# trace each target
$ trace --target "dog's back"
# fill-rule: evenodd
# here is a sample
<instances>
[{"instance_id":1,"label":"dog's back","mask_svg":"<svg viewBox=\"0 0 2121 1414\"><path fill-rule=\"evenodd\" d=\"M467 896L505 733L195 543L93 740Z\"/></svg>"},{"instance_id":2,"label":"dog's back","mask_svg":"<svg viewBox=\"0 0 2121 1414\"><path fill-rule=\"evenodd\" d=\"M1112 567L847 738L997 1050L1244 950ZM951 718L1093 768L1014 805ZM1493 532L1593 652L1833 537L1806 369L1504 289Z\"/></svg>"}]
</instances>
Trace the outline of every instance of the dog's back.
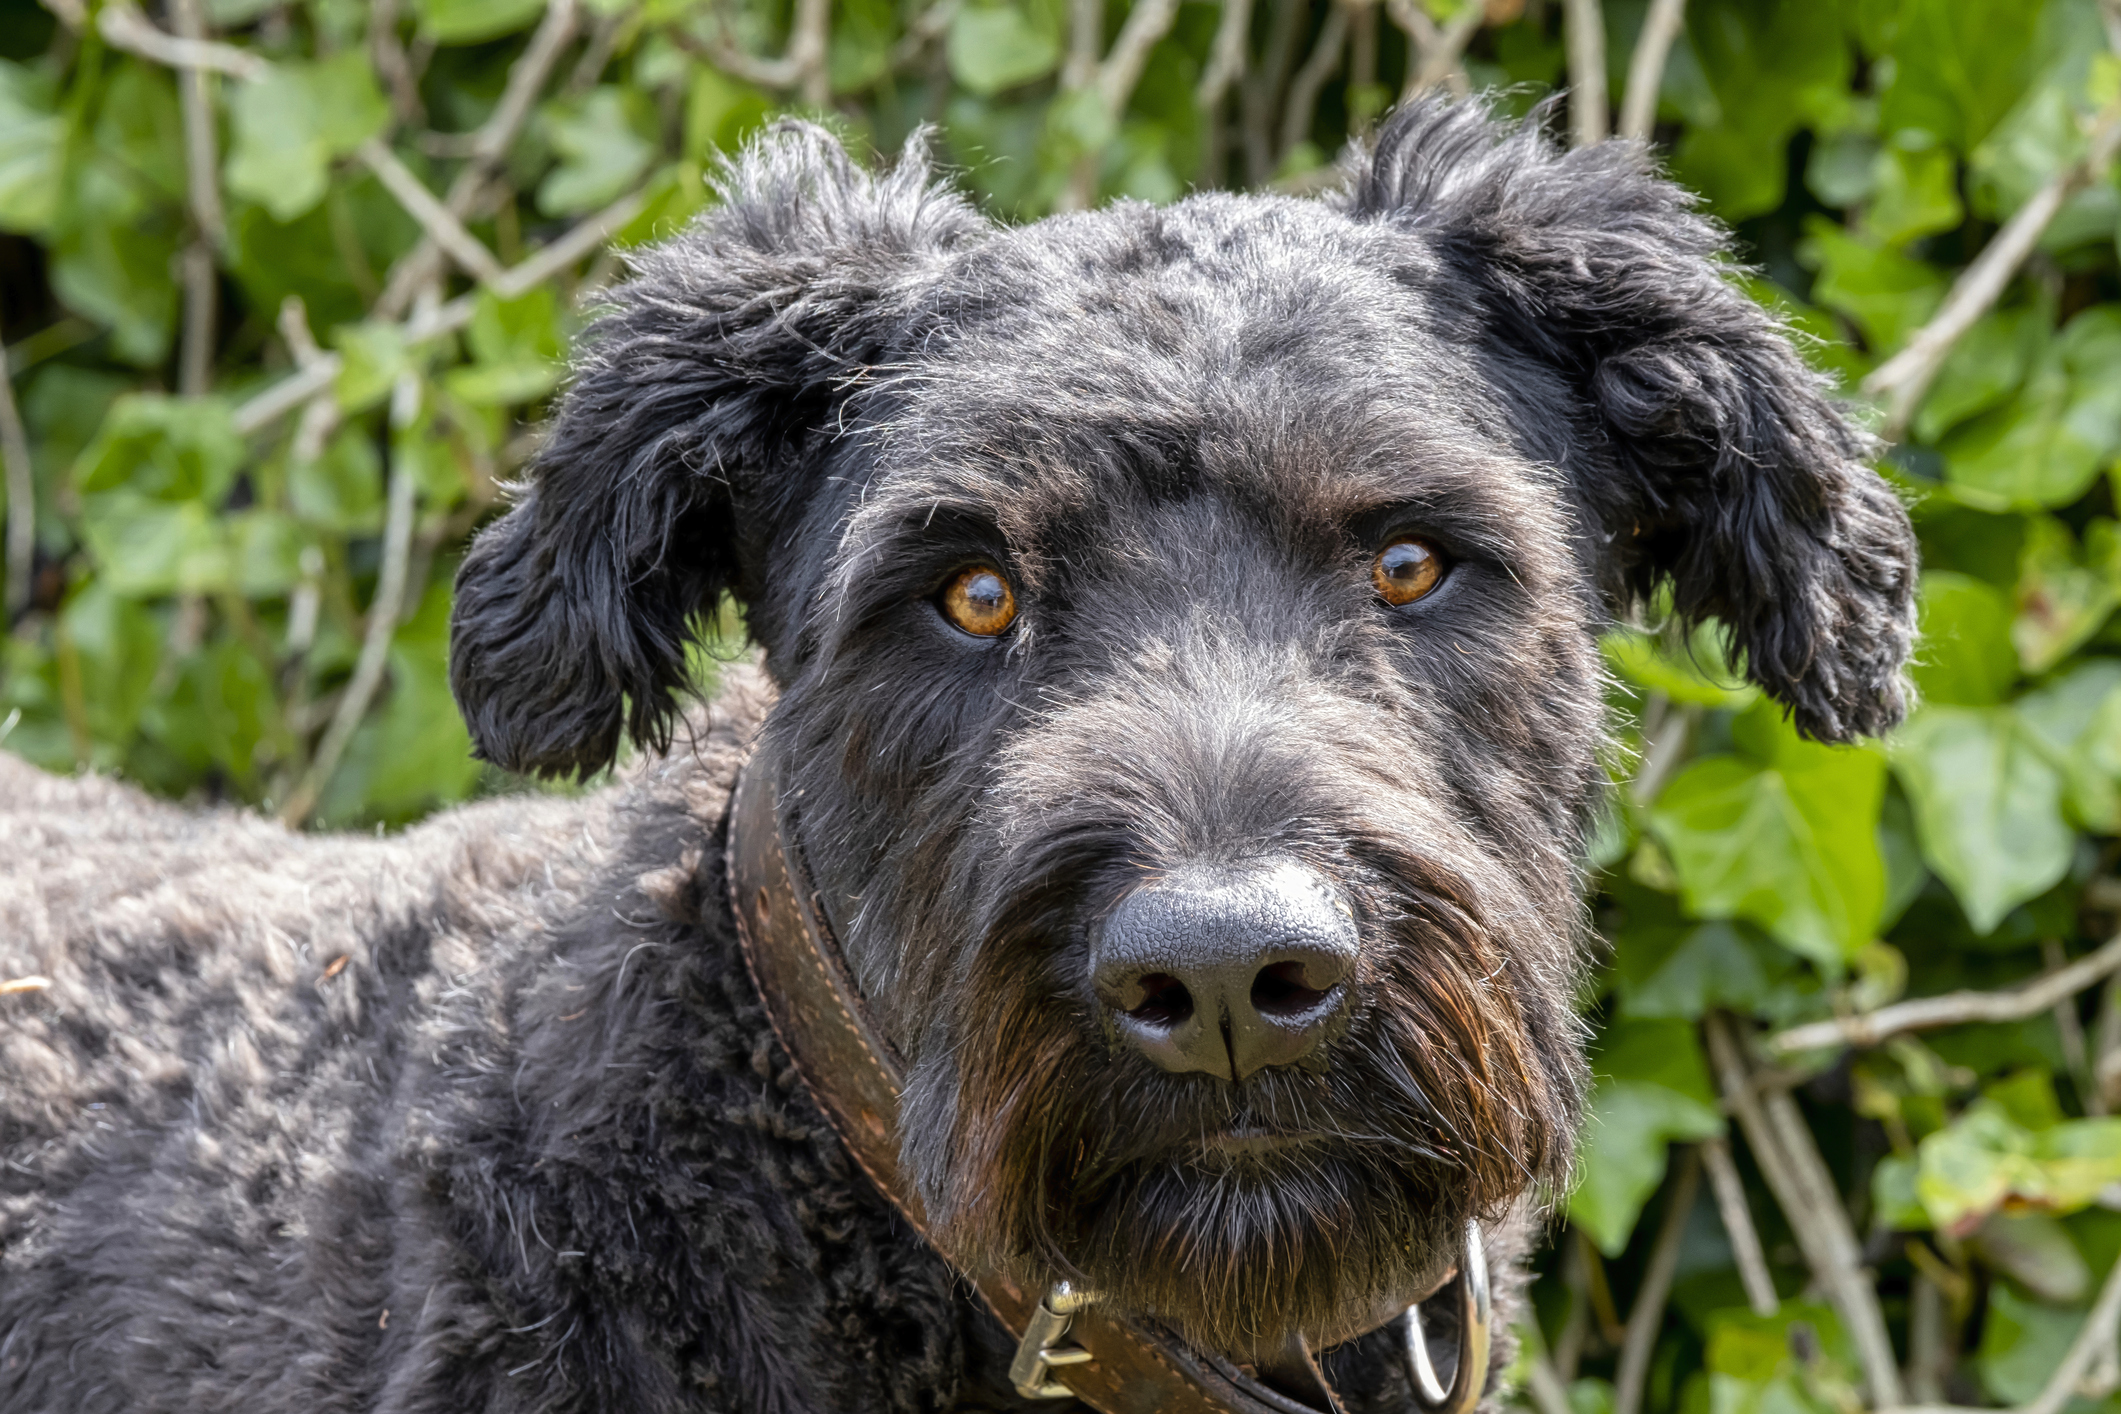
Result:
<instances>
[{"instance_id":1,"label":"dog's back","mask_svg":"<svg viewBox=\"0 0 2121 1414\"><path fill-rule=\"evenodd\" d=\"M159 1367L171 1392L191 1384L183 1372L213 1365L246 1384L309 1383L330 1353L282 1328L333 1283L316 1261L335 1247L316 1228L338 1222L353 1239L379 1209L400 1053L436 1024L438 999L452 987L476 986L578 890L607 802L517 798L463 809L396 838L294 835L252 814L182 811L103 778L57 779L0 756L0 983L13 983L0 1008L0 1390L29 1372L15 1409L120 1407L137 1378L111 1361ZM354 1265L376 1254L374 1232L330 1257Z\"/></svg>"}]
</instances>

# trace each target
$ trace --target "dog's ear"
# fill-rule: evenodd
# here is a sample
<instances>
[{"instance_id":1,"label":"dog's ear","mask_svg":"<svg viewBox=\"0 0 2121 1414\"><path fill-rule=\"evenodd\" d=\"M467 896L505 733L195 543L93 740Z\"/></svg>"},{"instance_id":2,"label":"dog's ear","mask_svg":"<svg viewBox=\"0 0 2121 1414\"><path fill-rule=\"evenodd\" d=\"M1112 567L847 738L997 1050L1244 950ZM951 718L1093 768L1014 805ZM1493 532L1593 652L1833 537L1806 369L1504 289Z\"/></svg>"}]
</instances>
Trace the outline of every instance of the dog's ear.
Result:
<instances>
[{"instance_id":1,"label":"dog's ear","mask_svg":"<svg viewBox=\"0 0 2121 1414\"><path fill-rule=\"evenodd\" d=\"M686 684L686 649L698 618L726 590L748 593L762 548L806 500L819 447L851 382L889 348L914 292L946 253L989 229L964 201L933 184L917 137L891 172L866 174L822 128L783 122L726 165L717 184L719 202L682 235L643 254L584 338L579 364L517 506L477 538L458 575L452 623L451 684L480 756L517 771L589 774L613 760L622 728L640 745L666 749Z\"/></svg>"},{"instance_id":2,"label":"dog's ear","mask_svg":"<svg viewBox=\"0 0 2121 1414\"><path fill-rule=\"evenodd\" d=\"M1346 198L1349 214L1415 232L1461 287L1476 291L1474 316L1498 344L1502 377L1529 360L1557 374L1588 416L1563 453L1604 550L1600 573L1620 606L1646 601L1665 583L1682 622L1720 618L1753 681L1787 705L1805 734L1834 742L1891 728L1909 705L1903 671L1912 640L1916 549L1907 515L1893 491L1865 462L1876 448L1838 409L1776 322L1732 283L1722 233L1679 187L1656 176L1643 145L1617 141L1564 153L1543 133L1543 113L1518 126L1495 122L1478 102L1423 102L1385 123Z\"/></svg>"}]
</instances>

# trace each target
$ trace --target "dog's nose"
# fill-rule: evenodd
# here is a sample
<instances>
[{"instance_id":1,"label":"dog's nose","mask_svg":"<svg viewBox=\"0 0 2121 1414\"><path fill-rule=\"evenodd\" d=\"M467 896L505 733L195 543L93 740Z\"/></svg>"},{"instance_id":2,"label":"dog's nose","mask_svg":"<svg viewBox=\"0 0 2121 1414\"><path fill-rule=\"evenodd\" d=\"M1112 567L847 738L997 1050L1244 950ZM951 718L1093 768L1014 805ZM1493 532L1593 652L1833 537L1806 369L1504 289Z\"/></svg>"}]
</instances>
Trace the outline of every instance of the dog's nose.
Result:
<instances>
[{"instance_id":1,"label":"dog's nose","mask_svg":"<svg viewBox=\"0 0 2121 1414\"><path fill-rule=\"evenodd\" d=\"M1308 868L1287 861L1253 869L1187 869L1130 893L1105 920L1093 952L1093 984L1123 1037L1166 1072L1199 1072L1238 1081L1265 1067L1295 1063L1313 1052L1348 1005L1357 955L1357 934L1351 911L1324 879Z\"/></svg>"}]
</instances>

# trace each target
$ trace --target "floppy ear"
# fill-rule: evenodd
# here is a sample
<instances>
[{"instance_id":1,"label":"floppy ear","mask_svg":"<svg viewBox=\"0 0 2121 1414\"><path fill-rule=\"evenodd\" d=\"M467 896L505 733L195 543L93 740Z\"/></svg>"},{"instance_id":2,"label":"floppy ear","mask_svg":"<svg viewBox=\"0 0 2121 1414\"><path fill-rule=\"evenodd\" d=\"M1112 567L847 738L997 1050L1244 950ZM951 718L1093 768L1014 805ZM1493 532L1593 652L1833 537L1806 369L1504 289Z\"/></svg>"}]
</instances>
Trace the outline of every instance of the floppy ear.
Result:
<instances>
[{"instance_id":1,"label":"floppy ear","mask_svg":"<svg viewBox=\"0 0 2121 1414\"><path fill-rule=\"evenodd\" d=\"M1477 291L1478 314L1508 355L1554 371L1588 411L1588 432L1565 452L1578 495L1606 543L1605 583L1620 604L1645 601L1665 582L1680 620L1721 619L1752 680L1789 707L1801 732L1831 742L1891 728L1909 705L1903 670L1912 642L1916 547L1903 506L1866 461L1876 447L1846 419L1773 319L1730 283L1722 233L1680 188L1656 176L1643 145L1616 141L1564 153L1543 134L1540 113L1521 125L1501 125L1477 102L1423 102L1386 122L1347 199L1349 212L1418 233L1452 273Z\"/></svg>"},{"instance_id":2,"label":"floppy ear","mask_svg":"<svg viewBox=\"0 0 2121 1414\"><path fill-rule=\"evenodd\" d=\"M589 774L613 760L622 726L639 745L666 749L686 684L685 650L696 620L725 589L748 593L766 542L809 493L818 448L850 381L889 349L926 274L948 251L988 229L964 201L932 184L918 138L890 173L863 173L829 133L808 124L781 123L729 162L716 186L721 201L679 237L646 252L587 334L574 376L516 507L477 537L458 575L452 621L451 684L480 756L517 771Z\"/></svg>"}]
</instances>

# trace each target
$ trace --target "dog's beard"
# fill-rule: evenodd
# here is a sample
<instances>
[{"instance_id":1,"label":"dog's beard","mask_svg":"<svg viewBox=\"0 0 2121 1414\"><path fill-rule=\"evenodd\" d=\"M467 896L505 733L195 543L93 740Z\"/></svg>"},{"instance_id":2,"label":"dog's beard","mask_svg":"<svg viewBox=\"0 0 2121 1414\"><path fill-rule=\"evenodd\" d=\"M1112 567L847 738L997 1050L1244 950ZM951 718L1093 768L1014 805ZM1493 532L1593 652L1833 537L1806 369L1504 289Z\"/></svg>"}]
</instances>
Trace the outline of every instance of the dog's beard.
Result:
<instances>
[{"instance_id":1,"label":"dog's beard","mask_svg":"<svg viewBox=\"0 0 2121 1414\"><path fill-rule=\"evenodd\" d=\"M1431 889L1413 909L1381 921L1362 1010L1319 1074L1292 1068L1262 1072L1235 1086L1201 1075L1165 1075L1101 1039L1090 1016L1062 1002L1025 961L1037 937L994 938L974 966L970 994L979 1030L953 1047L954 1103L930 1109L917 1076L912 1106L947 1124L950 1139L916 1167L945 1245L962 1260L1002 1268L1035 1285L1063 1276L1089 1286L1117 1311L1162 1320L1196 1345L1241 1359L1278 1352L1292 1331L1320 1344L1367 1330L1384 1303L1420 1298L1454 1263L1465 1218L1496 1216L1536 1181L1561 1176L1576 1115L1573 1083L1557 1083L1533 1052L1501 945L1466 910Z\"/></svg>"}]
</instances>

